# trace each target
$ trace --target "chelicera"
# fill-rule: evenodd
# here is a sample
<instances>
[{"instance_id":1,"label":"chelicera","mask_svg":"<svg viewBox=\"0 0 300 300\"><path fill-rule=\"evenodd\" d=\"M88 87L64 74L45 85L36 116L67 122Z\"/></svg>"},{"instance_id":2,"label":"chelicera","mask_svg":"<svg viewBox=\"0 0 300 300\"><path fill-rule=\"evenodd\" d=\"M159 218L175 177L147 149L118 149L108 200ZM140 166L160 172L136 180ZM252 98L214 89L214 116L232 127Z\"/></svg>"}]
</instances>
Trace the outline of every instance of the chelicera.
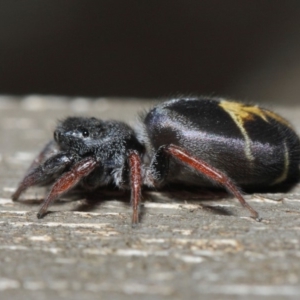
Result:
<instances>
[{"instance_id":1,"label":"chelicera","mask_svg":"<svg viewBox=\"0 0 300 300\"><path fill-rule=\"evenodd\" d=\"M48 143L34 161L12 197L16 201L27 188L37 185L53 184L38 213L38 218L42 218L46 213L50 204L58 198L78 185L85 189L91 190L113 183L118 189L131 189L132 219L133 226L139 222L139 208L142 186L158 188L170 183L179 183L187 186L222 186L238 199L241 204L249 210L251 217L260 221L259 213L246 202L240 188L257 188L295 182L299 179L300 144L299 138L287 121L271 111L255 106L229 101L225 99L200 97L175 99L158 104L140 118L140 123L136 131L125 123L117 121L104 121L94 118L70 117L60 122L54 132L54 139Z\"/></svg>"}]
</instances>

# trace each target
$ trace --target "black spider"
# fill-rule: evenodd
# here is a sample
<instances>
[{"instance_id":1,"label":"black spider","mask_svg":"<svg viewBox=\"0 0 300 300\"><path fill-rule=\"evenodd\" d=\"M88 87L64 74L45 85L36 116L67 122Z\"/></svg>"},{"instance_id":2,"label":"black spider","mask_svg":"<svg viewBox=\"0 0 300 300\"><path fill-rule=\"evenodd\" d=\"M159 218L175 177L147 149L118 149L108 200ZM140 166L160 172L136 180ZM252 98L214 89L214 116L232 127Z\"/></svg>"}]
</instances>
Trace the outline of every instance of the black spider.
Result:
<instances>
[{"instance_id":1,"label":"black spider","mask_svg":"<svg viewBox=\"0 0 300 300\"><path fill-rule=\"evenodd\" d=\"M132 224L139 223L139 207L142 186L159 187L169 183L179 183L187 185L202 186L221 185L234 195L256 220L260 219L258 214L245 200L238 187L264 187L298 180L299 175L300 147L299 138L288 123L283 118L268 110L254 106L233 102L220 98L203 98L193 98L175 99L161 103L142 116L137 132L124 123L116 121L104 121L94 118L70 117L61 122L54 132L54 140L47 145L34 161L12 198L16 200L28 187L55 182L38 213L38 218L42 218L46 213L49 205L56 199L73 188L78 184L89 190L112 183L118 187L131 190L131 202L133 207Z\"/></svg>"}]
</instances>

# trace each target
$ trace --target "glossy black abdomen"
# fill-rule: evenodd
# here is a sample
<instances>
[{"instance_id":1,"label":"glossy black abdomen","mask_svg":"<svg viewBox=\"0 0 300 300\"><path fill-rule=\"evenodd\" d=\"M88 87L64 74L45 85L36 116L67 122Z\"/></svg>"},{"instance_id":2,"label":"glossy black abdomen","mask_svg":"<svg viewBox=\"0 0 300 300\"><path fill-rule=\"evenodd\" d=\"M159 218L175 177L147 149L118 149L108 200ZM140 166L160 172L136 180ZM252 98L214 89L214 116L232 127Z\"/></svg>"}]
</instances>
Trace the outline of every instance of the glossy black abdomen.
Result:
<instances>
[{"instance_id":1,"label":"glossy black abdomen","mask_svg":"<svg viewBox=\"0 0 300 300\"><path fill-rule=\"evenodd\" d=\"M273 112L255 106L247 105L222 99L200 98L192 99L177 99L161 103L155 107L146 115L144 122L153 153L162 145L174 144L184 149L194 156L205 161L226 174L242 187L262 187L295 180L299 177L300 145L298 136L287 122ZM191 169L172 159L168 178L168 182L179 182L197 185L209 185L209 181L197 174Z\"/></svg>"}]
</instances>

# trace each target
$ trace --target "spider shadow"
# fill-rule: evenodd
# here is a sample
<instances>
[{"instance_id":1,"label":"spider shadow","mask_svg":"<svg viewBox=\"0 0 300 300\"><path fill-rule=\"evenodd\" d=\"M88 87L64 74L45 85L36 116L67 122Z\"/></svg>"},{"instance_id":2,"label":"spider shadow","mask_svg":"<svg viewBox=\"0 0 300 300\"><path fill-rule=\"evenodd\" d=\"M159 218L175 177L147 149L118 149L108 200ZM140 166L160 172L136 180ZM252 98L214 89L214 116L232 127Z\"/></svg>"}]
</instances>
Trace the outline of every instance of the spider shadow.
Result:
<instances>
[{"instance_id":1,"label":"spider shadow","mask_svg":"<svg viewBox=\"0 0 300 300\"><path fill-rule=\"evenodd\" d=\"M213 188L208 188L190 187L178 185L169 185L169 186L156 190L145 187L143 187L142 194L143 201L140 206L140 220L142 220L147 211L147 209L143 203L148 201L154 203L177 203L181 204L185 202L198 205L204 210L217 215L231 216L235 214L222 206L210 205L208 201L218 201L232 196L223 189ZM69 192L60 199L55 201L55 205L64 205L68 202L73 201L83 200L74 208L70 211L89 212L96 210L99 206L105 202L115 200L121 202L125 206L130 206L130 191L126 190L119 190L112 186L106 186L108 187L101 188L91 191L87 191L80 188L76 188ZM270 189L251 189L244 190L247 194L260 193L270 193L286 192L292 188L292 185L283 185ZM19 202L25 205L42 205L42 198L34 198ZM57 212L49 210L44 216Z\"/></svg>"},{"instance_id":2,"label":"spider shadow","mask_svg":"<svg viewBox=\"0 0 300 300\"><path fill-rule=\"evenodd\" d=\"M48 211L44 214L42 218L48 215L59 212L56 210L51 210L51 206L55 204L55 206L62 206L72 202L77 202L79 203L72 209L69 211L90 212L96 210L102 203L107 201L116 200L124 203L124 205L130 205L130 191L117 190L113 187L100 188L92 191L87 191L79 187L76 187L58 199L53 202L50 206ZM23 205L30 206L41 206L45 198L40 196L40 191L37 196L33 198L26 198L15 201ZM46 189L45 195L47 195L49 189Z\"/></svg>"},{"instance_id":3,"label":"spider shadow","mask_svg":"<svg viewBox=\"0 0 300 300\"><path fill-rule=\"evenodd\" d=\"M211 189L180 186L169 186L159 189L154 190L146 187L143 188L142 193L142 201L139 214L140 220L142 220L147 211L144 202L161 203L177 203L181 204L188 201L189 204L198 204L201 209L208 211L217 215L233 215L229 211L222 207L212 206L206 203L200 203L206 200L204 202L218 200L228 197L228 193L226 191L219 189ZM59 199L55 200L55 205L61 206L74 201L83 200L70 211L87 212L91 212L97 209L105 202L115 200L121 202L125 206L130 207L130 191L126 190L119 190L112 186L109 186L91 191L86 191L79 187L72 190ZM41 206L44 198L37 197L35 198L30 198L19 202L24 205L37 206ZM52 211L50 206L50 209L43 217L58 212L56 211Z\"/></svg>"},{"instance_id":4,"label":"spider shadow","mask_svg":"<svg viewBox=\"0 0 300 300\"><path fill-rule=\"evenodd\" d=\"M82 195L81 199L85 199L71 211L89 212L94 210L98 208L99 206L105 202L115 200L121 202L125 205L129 205L130 203L129 198L130 200L130 191L122 190L118 190L106 188L103 188L99 189L95 189L97 190L82 193Z\"/></svg>"},{"instance_id":5,"label":"spider shadow","mask_svg":"<svg viewBox=\"0 0 300 300\"><path fill-rule=\"evenodd\" d=\"M178 185L170 185L170 186L160 189L156 191L150 190L146 192L151 202L177 203L180 204L185 203L199 205L199 208L210 213L218 215L230 216L234 214L222 206L211 205L207 202L218 201L231 196L224 189L214 188L190 187ZM156 202L155 198L160 199Z\"/></svg>"},{"instance_id":6,"label":"spider shadow","mask_svg":"<svg viewBox=\"0 0 300 300\"><path fill-rule=\"evenodd\" d=\"M234 215L224 207L213 206L206 203L202 203L205 199L205 202L219 200L228 197L228 193L226 191L219 189L210 189L189 187L169 186L162 189L156 190L148 188L143 188L142 195L143 200L140 206L139 215L141 222L148 209L144 206L144 202L161 203L177 203L181 204L187 201L191 204L199 204L199 207L204 210L217 215L224 215L229 216ZM107 188L103 188L84 193L84 201L74 208L72 211L90 212L98 208L104 202L115 200L123 203L124 206L130 206L130 191Z\"/></svg>"}]
</instances>

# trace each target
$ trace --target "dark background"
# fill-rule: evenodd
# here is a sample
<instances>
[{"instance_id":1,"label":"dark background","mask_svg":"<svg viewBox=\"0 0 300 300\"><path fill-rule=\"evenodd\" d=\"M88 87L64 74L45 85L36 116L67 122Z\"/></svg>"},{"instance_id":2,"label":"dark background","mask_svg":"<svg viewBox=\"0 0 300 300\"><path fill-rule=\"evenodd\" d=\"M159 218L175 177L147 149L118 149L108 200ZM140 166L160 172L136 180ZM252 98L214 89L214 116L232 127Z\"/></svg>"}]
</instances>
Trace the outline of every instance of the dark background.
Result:
<instances>
[{"instance_id":1,"label":"dark background","mask_svg":"<svg viewBox=\"0 0 300 300\"><path fill-rule=\"evenodd\" d=\"M149 1L137 0L82 1L40 0L0 0L0 94L57 94L75 96L92 96L161 97L190 93L228 96L253 101L288 101L297 102L300 89L300 0L294 0L233 0L197 0L175 1L153 0Z\"/></svg>"}]
</instances>

